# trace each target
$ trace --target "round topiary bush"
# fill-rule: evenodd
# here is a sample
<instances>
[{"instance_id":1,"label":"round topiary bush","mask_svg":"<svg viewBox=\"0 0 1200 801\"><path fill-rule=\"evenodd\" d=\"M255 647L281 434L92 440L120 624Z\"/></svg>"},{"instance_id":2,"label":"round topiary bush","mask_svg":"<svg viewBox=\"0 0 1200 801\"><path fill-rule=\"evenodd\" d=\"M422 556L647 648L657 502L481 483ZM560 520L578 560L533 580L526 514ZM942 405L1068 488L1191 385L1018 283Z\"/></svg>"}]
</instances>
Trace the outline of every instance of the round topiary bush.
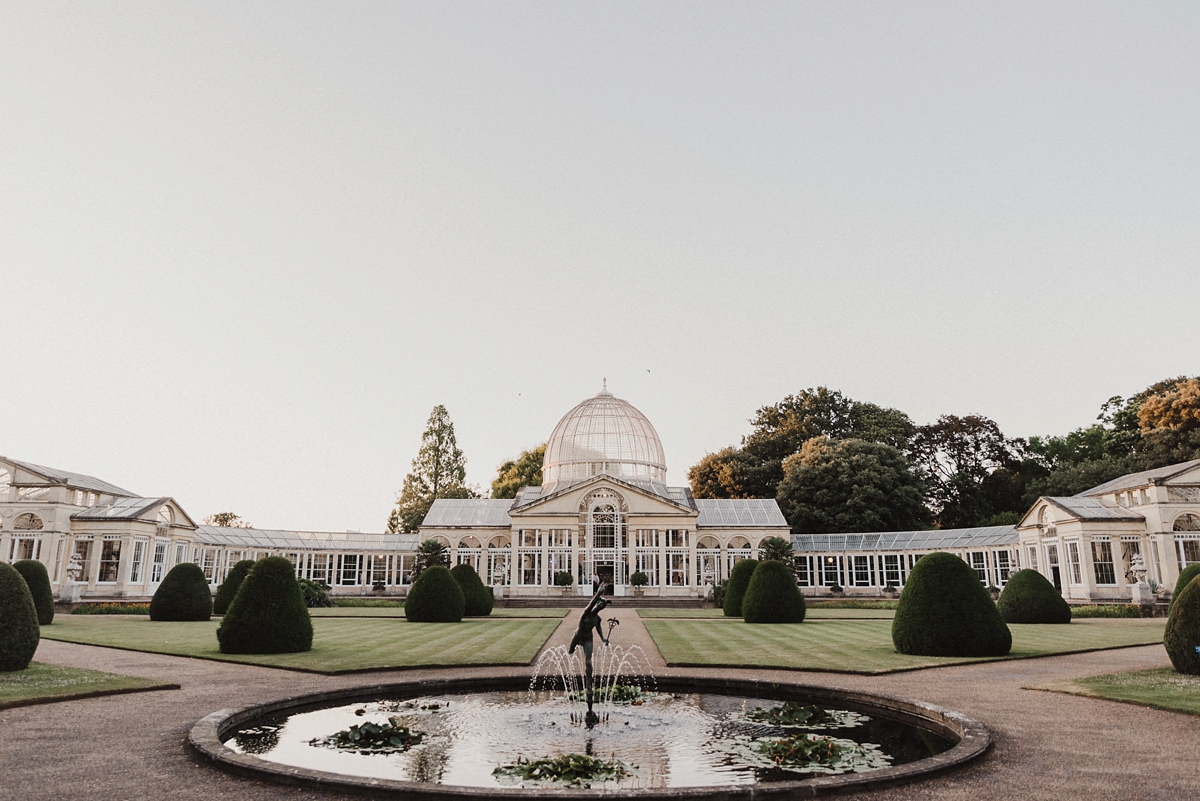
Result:
<instances>
[{"instance_id":1,"label":"round topiary bush","mask_svg":"<svg viewBox=\"0 0 1200 801\"><path fill-rule=\"evenodd\" d=\"M759 563L755 569L743 597L741 606L744 620L748 623L799 623L803 621L806 611L805 601L788 566L783 562L776 560L768 560Z\"/></svg>"},{"instance_id":2,"label":"round topiary bush","mask_svg":"<svg viewBox=\"0 0 1200 801\"><path fill-rule=\"evenodd\" d=\"M405 603L405 618L411 622L460 622L465 610L465 597L463 591L448 569L440 565L435 565L425 569L409 590Z\"/></svg>"},{"instance_id":3,"label":"round topiary bush","mask_svg":"<svg viewBox=\"0 0 1200 801\"><path fill-rule=\"evenodd\" d=\"M32 596L40 625L49 625L53 622L54 614L54 597L47 571L43 563L37 560L30 559L17 561L12 567L17 570L25 580Z\"/></svg>"},{"instance_id":4,"label":"round topiary bush","mask_svg":"<svg viewBox=\"0 0 1200 801\"><path fill-rule=\"evenodd\" d=\"M893 643L899 653L913 655L971 657L1004 656L1011 650L1011 633L974 570L960 558L950 553L936 552L922 557L914 566L901 594L892 626Z\"/></svg>"},{"instance_id":5,"label":"round topiary bush","mask_svg":"<svg viewBox=\"0 0 1200 801\"><path fill-rule=\"evenodd\" d=\"M242 583L255 564L254 560L240 560L229 571L213 599L213 613L217 615L225 615L231 603Z\"/></svg>"},{"instance_id":6,"label":"round topiary bush","mask_svg":"<svg viewBox=\"0 0 1200 801\"><path fill-rule=\"evenodd\" d=\"M313 630L311 619L291 562L282 557L267 557L256 562L239 588L216 633L221 653L248 654L292 653L307 651L312 648Z\"/></svg>"},{"instance_id":7,"label":"round topiary bush","mask_svg":"<svg viewBox=\"0 0 1200 801\"><path fill-rule=\"evenodd\" d=\"M1195 577L1200 576L1200 563L1194 563L1186 567L1181 571L1173 592L1169 608L1173 608L1176 599L1182 591Z\"/></svg>"},{"instance_id":8,"label":"round topiary bush","mask_svg":"<svg viewBox=\"0 0 1200 801\"><path fill-rule=\"evenodd\" d=\"M40 632L36 607L28 586L21 574L12 566L6 563L0 563L0 673L25 670L31 661L40 641Z\"/></svg>"},{"instance_id":9,"label":"round topiary bush","mask_svg":"<svg viewBox=\"0 0 1200 801\"><path fill-rule=\"evenodd\" d=\"M213 604L212 596L207 579L199 566L192 563L181 563L172 568L165 577L152 598L150 605L150 617L152 621L198 621L207 620L211 617Z\"/></svg>"},{"instance_id":10,"label":"round topiary bush","mask_svg":"<svg viewBox=\"0 0 1200 801\"><path fill-rule=\"evenodd\" d=\"M461 564L449 571L458 584L464 596L464 616L476 617L489 616L493 608L494 598L489 588L485 587L475 569L467 564Z\"/></svg>"},{"instance_id":11,"label":"round topiary bush","mask_svg":"<svg viewBox=\"0 0 1200 801\"><path fill-rule=\"evenodd\" d=\"M1060 593L1041 573L1032 569L1022 569L1011 576L995 605L1006 623L1063 624L1071 622L1072 614L1069 606Z\"/></svg>"},{"instance_id":12,"label":"round topiary bush","mask_svg":"<svg viewBox=\"0 0 1200 801\"><path fill-rule=\"evenodd\" d=\"M724 617L742 617L742 601L753 574L759 563L756 559L748 558L738 561L733 567L727 582L723 605Z\"/></svg>"},{"instance_id":13,"label":"round topiary bush","mask_svg":"<svg viewBox=\"0 0 1200 801\"><path fill-rule=\"evenodd\" d=\"M1200 675L1200 632L1200 577L1196 577L1178 592L1169 614L1164 635L1164 646L1177 672L1190 675Z\"/></svg>"},{"instance_id":14,"label":"round topiary bush","mask_svg":"<svg viewBox=\"0 0 1200 801\"><path fill-rule=\"evenodd\" d=\"M636 571L630 575L630 584L635 587L646 587L649 583L649 578L647 574L641 571Z\"/></svg>"}]
</instances>

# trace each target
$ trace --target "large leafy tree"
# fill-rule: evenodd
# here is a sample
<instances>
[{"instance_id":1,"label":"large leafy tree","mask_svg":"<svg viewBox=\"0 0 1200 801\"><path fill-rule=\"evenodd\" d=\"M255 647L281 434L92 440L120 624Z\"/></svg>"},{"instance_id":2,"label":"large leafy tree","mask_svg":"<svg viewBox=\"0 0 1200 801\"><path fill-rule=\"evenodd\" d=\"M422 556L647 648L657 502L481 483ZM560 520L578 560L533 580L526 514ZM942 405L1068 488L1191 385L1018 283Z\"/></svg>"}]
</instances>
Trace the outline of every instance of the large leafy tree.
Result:
<instances>
[{"instance_id":1,"label":"large leafy tree","mask_svg":"<svg viewBox=\"0 0 1200 801\"><path fill-rule=\"evenodd\" d=\"M929 501L940 529L975 526L998 513L1023 510L1023 480L1020 472L1022 455L1025 445L1022 440L1006 438L994 421L978 415L942 415L935 423L917 428L912 441L912 457L927 485Z\"/></svg>"},{"instance_id":2,"label":"large leafy tree","mask_svg":"<svg viewBox=\"0 0 1200 801\"><path fill-rule=\"evenodd\" d=\"M1139 406L1137 416L1142 442L1142 458L1150 466L1160 466L1200 458L1200 378L1177 380L1172 388L1146 398Z\"/></svg>"},{"instance_id":3,"label":"large leafy tree","mask_svg":"<svg viewBox=\"0 0 1200 801\"><path fill-rule=\"evenodd\" d=\"M798 452L784 462L784 477L779 486L777 500L794 533L819 533L915 530L927 527L930 515L924 504L924 484L898 449L890 445L853 439L839 441L817 436L805 443Z\"/></svg>"},{"instance_id":4,"label":"large leafy tree","mask_svg":"<svg viewBox=\"0 0 1200 801\"><path fill-rule=\"evenodd\" d=\"M411 466L411 471L405 478L394 509L388 517L387 532L416 532L434 502L438 498L476 498L479 494L466 485L466 462L462 450L458 447L453 425L444 406L435 406L428 421L419 451Z\"/></svg>"},{"instance_id":5,"label":"large leafy tree","mask_svg":"<svg viewBox=\"0 0 1200 801\"><path fill-rule=\"evenodd\" d=\"M227 512L217 512L206 517L203 522L204 525L224 527L249 528L254 528L251 524L243 519L236 513L225 511Z\"/></svg>"},{"instance_id":6,"label":"large leafy tree","mask_svg":"<svg viewBox=\"0 0 1200 801\"><path fill-rule=\"evenodd\" d=\"M544 459L546 444L544 443L534 448L523 452L514 460L506 461L499 466L497 478L491 484L491 498L515 498L517 491L524 486L540 486L542 482L542 467Z\"/></svg>"}]
</instances>

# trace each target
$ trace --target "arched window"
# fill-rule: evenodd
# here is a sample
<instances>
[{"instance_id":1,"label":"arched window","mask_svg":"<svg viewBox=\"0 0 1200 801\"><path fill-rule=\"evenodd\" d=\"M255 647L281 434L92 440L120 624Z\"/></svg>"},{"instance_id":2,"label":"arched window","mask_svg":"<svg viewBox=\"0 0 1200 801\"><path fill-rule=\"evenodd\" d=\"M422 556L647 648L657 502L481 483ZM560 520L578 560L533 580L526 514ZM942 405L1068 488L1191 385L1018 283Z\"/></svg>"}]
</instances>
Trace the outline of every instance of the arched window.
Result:
<instances>
[{"instance_id":1,"label":"arched window","mask_svg":"<svg viewBox=\"0 0 1200 801\"><path fill-rule=\"evenodd\" d=\"M731 539L728 546L731 549L750 549L750 542L746 537L738 536Z\"/></svg>"},{"instance_id":2,"label":"arched window","mask_svg":"<svg viewBox=\"0 0 1200 801\"><path fill-rule=\"evenodd\" d=\"M1178 532L1200 532L1200 517L1195 514L1185 513L1176 518L1173 525L1173 531Z\"/></svg>"},{"instance_id":3,"label":"arched window","mask_svg":"<svg viewBox=\"0 0 1200 801\"><path fill-rule=\"evenodd\" d=\"M42 530L44 526L42 519L34 513L26 513L17 517L13 524L13 529L19 531L35 531Z\"/></svg>"},{"instance_id":4,"label":"arched window","mask_svg":"<svg viewBox=\"0 0 1200 801\"><path fill-rule=\"evenodd\" d=\"M606 487L593 493L584 501L588 541L592 548L607 549L626 546L625 531L625 505L621 496Z\"/></svg>"},{"instance_id":5,"label":"arched window","mask_svg":"<svg viewBox=\"0 0 1200 801\"><path fill-rule=\"evenodd\" d=\"M160 525L171 526L174 522L174 514L169 505L164 503L159 509L157 515L157 520Z\"/></svg>"}]
</instances>

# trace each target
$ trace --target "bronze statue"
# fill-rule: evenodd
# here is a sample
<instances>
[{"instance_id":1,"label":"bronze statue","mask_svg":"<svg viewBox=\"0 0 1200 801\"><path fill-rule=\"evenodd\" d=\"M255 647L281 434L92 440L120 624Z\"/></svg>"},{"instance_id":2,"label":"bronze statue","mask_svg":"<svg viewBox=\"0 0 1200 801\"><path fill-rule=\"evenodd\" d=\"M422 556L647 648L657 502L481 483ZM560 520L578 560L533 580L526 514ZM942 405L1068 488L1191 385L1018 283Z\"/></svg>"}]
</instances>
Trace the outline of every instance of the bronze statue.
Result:
<instances>
[{"instance_id":1,"label":"bronze statue","mask_svg":"<svg viewBox=\"0 0 1200 801\"><path fill-rule=\"evenodd\" d=\"M596 717L593 712L594 690L594 682L592 658L593 654L593 628L607 646L609 642L602 629L602 621L600 613L609 603L601 596L607 587L601 587L583 611L575 634L567 652L573 654L576 648L581 646L584 652L586 701L588 710L587 719L590 724Z\"/></svg>"}]
</instances>

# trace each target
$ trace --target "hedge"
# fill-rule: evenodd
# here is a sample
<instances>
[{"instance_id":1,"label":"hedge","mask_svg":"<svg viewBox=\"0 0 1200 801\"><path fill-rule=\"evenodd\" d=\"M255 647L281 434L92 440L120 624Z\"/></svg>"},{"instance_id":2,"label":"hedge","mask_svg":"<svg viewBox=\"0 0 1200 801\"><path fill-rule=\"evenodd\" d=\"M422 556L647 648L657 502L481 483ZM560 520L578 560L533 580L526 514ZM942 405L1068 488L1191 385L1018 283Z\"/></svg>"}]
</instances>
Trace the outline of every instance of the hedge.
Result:
<instances>
[{"instance_id":1,"label":"hedge","mask_svg":"<svg viewBox=\"0 0 1200 801\"><path fill-rule=\"evenodd\" d=\"M164 578L151 600L149 613L152 621L198 621L207 620L211 617L213 604L212 596L208 582L201 568L193 563L181 563L172 568Z\"/></svg>"},{"instance_id":2,"label":"hedge","mask_svg":"<svg viewBox=\"0 0 1200 801\"><path fill-rule=\"evenodd\" d=\"M1175 599L1181 592L1196 576L1200 576L1200 563L1193 563L1182 570L1176 583L1172 596L1169 609L1174 605Z\"/></svg>"},{"instance_id":3,"label":"hedge","mask_svg":"<svg viewBox=\"0 0 1200 801\"><path fill-rule=\"evenodd\" d=\"M10 672L24 670L29 666L40 640L38 616L33 597L24 578L14 567L6 563L0 563L0 672Z\"/></svg>"},{"instance_id":4,"label":"hedge","mask_svg":"<svg viewBox=\"0 0 1200 801\"><path fill-rule=\"evenodd\" d=\"M254 560L240 560L228 572L213 599L213 613L217 615L225 615L231 603L242 583L255 564Z\"/></svg>"},{"instance_id":5,"label":"hedge","mask_svg":"<svg viewBox=\"0 0 1200 801\"><path fill-rule=\"evenodd\" d=\"M759 563L753 573L742 600L742 612L746 623L801 623L804 619L806 611L804 598L788 565L778 560L767 560Z\"/></svg>"},{"instance_id":6,"label":"hedge","mask_svg":"<svg viewBox=\"0 0 1200 801\"><path fill-rule=\"evenodd\" d=\"M53 621L55 611L54 606L54 598L47 571L43 563L37 560L28 559L16 562L12 565L24 578L31 592L40 625L50 625Z\"/></svg>"},{"instance_id":7,"label":"hedge","mask_svg":"<svg viewBox=\"0 0 1200 801\"><path fill-rule=\"evenodd\" d=\"M291 562L282 557L267 557L256 562L236 593L217 631L220 652L232 654L265 654L301 652L311 650L313 635L312 622Z\"/></svg>"},{"instance_id":8,"label":"hedge","mask_svg":"<svg viewBox=\"0 0 1200 801\"><path fill-rule=\"evenodd\" d=\"M411 587L405 600L405 618L411 622L460 622L465 610L465 597L461 588L448 569L440 565L433 565L425 569Z\"/></svg>"},{"instance_id":9,"label":"hedge","mask_svg":"<svg viewBox=\"0 0 1200 801\"><path fill-rule=\"evenodd\" d=\"M489 616L493 608L494 600L491 590L484 585L475 569L467 564L460 564L453 568L450 572L458 584L464 596L464 616L475 617Z\"/></svg>"},{"instance_id":10,"label":"hedge","mask_svg":"<svg viewBox=\"0 0 1200 801\"><path fill-rule=\"evenodd\" d=\"M1195 577L1179 592L1168 616L1163 643L1170 659L1177 672L1190 675L1200 675L1200 651L1196 651L1200 644L1200 577Z\"/></svg>"},{"instance_id":11,"label":"hedge","mask_svg":"<svg viewBox=\"0 0 1200 801\"><path fill-rule=\"evenodd\" d=\"M1011 575L996 605L1005 623L1038 624L1064 624L1072 622L1072 610L1061 594L1039 571L1031 569L1022 569Z\"/></svg>"},{"instance_id":12,"label":"hedge","mask_svg":"<svg viewBox=\"0 0 1200 801\"><path fill-rule=\"evenodd\" d=\"M913 567L899 600L892 627L892 638L897 652L910 655L970 657L1004 656L1011 650L1011 633L974 570L959 557L945 552L935 552L922 557Z\"/></svg>"},{"instance_id":13,"label":"hedge","mask_svg":"<svg viewBox=\"0 0 1200 801\"><path fill-rule=\"evenodd\" d=\"M760 562L752 558L739 560L732 568L726 586L723 607L724 617L742 617L742 603L744 595L756 568Z\"/></svg>"}]
</instances>

